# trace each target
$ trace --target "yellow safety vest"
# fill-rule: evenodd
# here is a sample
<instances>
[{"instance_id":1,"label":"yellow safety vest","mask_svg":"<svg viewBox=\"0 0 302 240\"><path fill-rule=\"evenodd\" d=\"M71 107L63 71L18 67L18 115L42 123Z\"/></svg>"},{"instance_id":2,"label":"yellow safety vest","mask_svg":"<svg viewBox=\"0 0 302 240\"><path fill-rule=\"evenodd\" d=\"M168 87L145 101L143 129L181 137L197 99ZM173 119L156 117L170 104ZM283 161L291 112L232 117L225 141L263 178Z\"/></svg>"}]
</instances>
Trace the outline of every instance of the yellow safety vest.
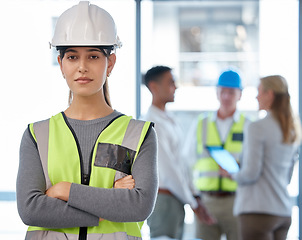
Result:
<instances>
[{"instance_id":1,"label":"yellow safety vest","mask_svg":"<svg viewBox=\"0 0 302 240\"><path fill-rule=\"evenodd\" d=\"M208 146L221 146L232 154L238 162L239 160L239 156L242 151L243 131L246 118L241 114L238 122L234 122L229 132L226 140L224 144L222 142L219 135L215 121L212 121L210 117L204 118L203 119L201 115L199 118L196 135L197 141L197 153L198 159L194 167L194 183L197 189L201 191L222 191L233 192L237 189L237 184L235 181L219 176L219 167L215 160L210 156L205 147Z\"/></svg>"},{"instance_id":2,"label":"yellow safety vest","mask_svg":"<svg viewBox=\"0 0 302 240\"><path fill-rule=\"evenodd\" d=\"M91 167L91 172L87 179L82 173L81 164L81 156L79 149L78 142L74 133L67 121L66 117L64 113L60 113L47 120L29 125L30 132L37 143L46 181L47 189L51 186L62 181L66 181L81 184L102 188L112 188L117 170L127 174L131 174L131 169L139 151L141 146L152 123L132 119L128 116L122 115L113 120L99 135L92 152ZM133 222L113 222L106 220L102 220L96 227L87 227L87 239L99 239L99 234L112 234L113 237L117 233L127 233L128 239L141 239L141 234L140 229L143 223ZM28 232L39 231L50 231L57 232L59 237L62 233L70 239L76 239L80 231L80 227L56 229L51 229L32 226L28 228ZM116 158L111 156L119 156Z\"/></svg>"}]
</instances>

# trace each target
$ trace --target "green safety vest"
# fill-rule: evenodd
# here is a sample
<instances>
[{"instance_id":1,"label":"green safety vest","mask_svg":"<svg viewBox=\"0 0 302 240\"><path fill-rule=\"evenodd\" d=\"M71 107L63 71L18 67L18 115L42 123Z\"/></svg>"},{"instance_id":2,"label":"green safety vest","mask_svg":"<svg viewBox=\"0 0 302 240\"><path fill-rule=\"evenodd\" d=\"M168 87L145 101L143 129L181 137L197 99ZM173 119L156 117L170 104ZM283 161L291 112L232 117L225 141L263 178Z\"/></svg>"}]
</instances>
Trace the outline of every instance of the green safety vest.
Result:
<instances>
[{"instance_id":1,"label":"green safety vest","mask_svg":"<svg viewBox=\"0 0 302 240\"><path fill-rule=\"evenodd\" d=\"M66 181L79 184L85 184L93 187L104 188L112 188L114 183L116 174L122 172L127 174L131 174L131 169L147 133L152 125L152 123L132 119L128 116L122 115L113 120L99 135L92 151L91 168L91 172L87 179L81 172L81 155L76 137L68 122L64 113L60 113L47 120L28 125L29 129L37 144L45 176L47 189L51 186L62 181ZM99 222L99 226L87 227L87 233L88 239L99 239L100 234L107 234L126 233L130 239L141 239L141 234L140 230L143 223L133 222L113 222L106 220ZM80 227L68 228L52 229L30 226L28 229L28 234L33 234L33 231L53 231L68 237L68 239L76 239L80 231Z\"/></svg>"},{"instance_id":2,"label":"green safety vest","mask_svg":"<svg viewBox=\"0 0 302 240\"><path fill-rule=\"evenodd\" d=\"M237 189L237 184L235 181L219 176L219 167L215 160L211 157L205 147L208 146L221 146L232 154L239 163L239 155L241 154L242 150L243 131L246 118L241 114L238 122L234 122L229 132L226 140L224 144L222 143L215 121L211 120L211 117L204 118L203 119L201 115L198 122L196 136L197 140L197 153L198 159L194 167L194 183L197 189L201 191L222 191L233 192Z\"/></svg>"}]
</instances>

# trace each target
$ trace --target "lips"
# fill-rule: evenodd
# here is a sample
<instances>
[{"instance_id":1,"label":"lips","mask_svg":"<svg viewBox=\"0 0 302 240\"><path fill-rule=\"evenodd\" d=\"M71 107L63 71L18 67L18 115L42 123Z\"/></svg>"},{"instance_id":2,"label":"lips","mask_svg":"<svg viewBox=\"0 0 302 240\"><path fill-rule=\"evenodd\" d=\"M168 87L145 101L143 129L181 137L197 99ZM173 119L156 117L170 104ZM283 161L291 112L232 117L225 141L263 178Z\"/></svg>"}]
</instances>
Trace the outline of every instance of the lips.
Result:
<instances>
[{"instance_id":1,"label":"lips","mask_svg":"<svg viewBox=\"0 0 302 240\"><path fill-rule=\"evenodd\" d=\"M92 80L92 79L85 77L79 77L81 78L77 78L75 81L81 84L85 84L91 82Z\"/></svg>"}]
</instances>

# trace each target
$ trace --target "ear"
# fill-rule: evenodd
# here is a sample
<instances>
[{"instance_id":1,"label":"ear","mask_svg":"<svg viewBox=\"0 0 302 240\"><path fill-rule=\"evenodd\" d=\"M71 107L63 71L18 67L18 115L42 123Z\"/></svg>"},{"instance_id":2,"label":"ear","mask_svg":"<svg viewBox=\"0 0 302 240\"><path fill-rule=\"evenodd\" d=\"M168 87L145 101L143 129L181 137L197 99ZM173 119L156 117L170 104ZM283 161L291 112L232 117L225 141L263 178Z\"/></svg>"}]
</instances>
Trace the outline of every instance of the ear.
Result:
<instances>
[{"instance_id":1,"label":"ear","mask_svg":"<svg viewBox=\"0 0 302 240\"><path fill-rule=\"evenodd\" d=\"M219 94L220 88L218 87L216 87L216 95L218 101L219 99Z\"/></svg>"},{"instance_id":2,"label":"ear","mask_svg":"<svg viewBox=\"0 0 302 240\"><path fill-rule=\"evenodd\" d=\"M275 97L274 93L272 89L268 89L267 92L267 94L269 98L271 101L272 103Z\"/></svg>"},{"instance_id":3,"label":"ear","mask_svg":"<svg viewBox=\"0 0 302 240\"><path fill-rule=\"evenodd\" d=\"M242 95L242 90L239 89L239 92L238 101L241 99Z\"/></svg>"},{"instance_id":4,"label":"ear","mask_svg":"<svg viewBox=\"0 0 302 240\"><path fill-rule=\"evenodd\" d=\"M111 72L113 69L115 65L116 61L116 56L113 52L113 54L110 54L109 58L108 56L108 60L107 73L111 73Z\"/></svg>"},{"instance_id":5,"label":"ear","mask_svg":"<svg viewBox=\"0 0 302 240\"><path fill-rule=\"evenodd\" d=\"M157 90L158 86L157 82L153 81L150 81L148 86L151 93L155 93Z\"/></svg>"},{"instance_id":6,"label":"ear","mask_svg":"<svg viewBox=\"0 0 302 240\"><path fill-rule=\"evenodd\" d=\"M57 60L60 66L61 71L64 77L64 74L62 68L62 61L59 55L58 54Z\"/></svg>"}]
</instances>

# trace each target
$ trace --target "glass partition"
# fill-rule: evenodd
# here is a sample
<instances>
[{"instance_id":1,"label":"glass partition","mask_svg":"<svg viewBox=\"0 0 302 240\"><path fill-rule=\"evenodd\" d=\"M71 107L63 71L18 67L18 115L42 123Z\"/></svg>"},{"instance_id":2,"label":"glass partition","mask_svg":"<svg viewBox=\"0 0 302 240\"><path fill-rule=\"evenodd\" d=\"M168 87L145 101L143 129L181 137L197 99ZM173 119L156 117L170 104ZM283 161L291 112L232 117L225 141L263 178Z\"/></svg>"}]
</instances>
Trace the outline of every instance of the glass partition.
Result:
<instances>
[{"instance_id":1,"label":"glass partition","mask_svg":"<svg viewBox=\"0 0 302 240\"><path fill-rule=\"evenodd\" d=\"M202 112L216 110L219 105L216 96L216 89L215 85L221 72L225 69L231 67L240 71L244 88L241 100L238 104L238 109L244 112L254 119L262 116L263 112L258 113L258 104L256 99L259 77L275 74L283 75L288 81L294 113L298 114L298 42L299 2L295 0L281 0L277 1L262 0L258 1L142 1L142 74L154 65L166 65L172 68L176 79L177 87L175 98L175 102L167 104L167 109L174 112L184 129L188 129L193 120ZM151 95L146 87L141 85L141 113L145 114L151 103ZM298 210L296 205L293 209L293 222L289 234L289 239L297 239L298 233ZM296 167L289 190L294 202L298 194L298 171ZM187 209L187 223L193 222L192 213ZM188 224L187 228L192 232L192 225ZM186 235L191 239L195 235Z\"/></svg>"}]
</instances>

